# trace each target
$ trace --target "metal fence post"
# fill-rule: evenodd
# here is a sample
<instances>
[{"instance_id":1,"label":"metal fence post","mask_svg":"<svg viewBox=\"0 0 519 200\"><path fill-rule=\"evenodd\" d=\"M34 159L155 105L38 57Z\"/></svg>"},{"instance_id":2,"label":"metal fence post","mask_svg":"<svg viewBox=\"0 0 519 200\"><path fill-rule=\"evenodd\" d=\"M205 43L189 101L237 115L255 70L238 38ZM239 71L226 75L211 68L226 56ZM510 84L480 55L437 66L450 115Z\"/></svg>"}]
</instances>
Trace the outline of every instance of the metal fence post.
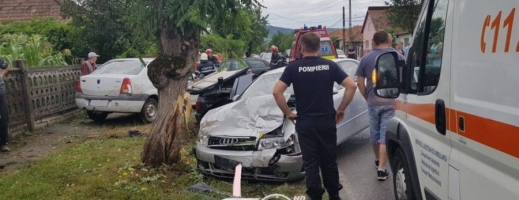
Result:
<instances>
[{"instance_id":1,"label":"metal fence post","mask_svg":"<svg viewBox=\"0 0 519 200\"><path fill-rule=\"evenodd\" d=\"M30 94L31 89L29 84L28 81L29 76L28 75L28 69L27 62L24 60L17 60L13 63L15 67L20 69L20 75L22 90L24 106L25 113L27 118L27 126L29 131L36 131L35 120L31 103L31 92Z\"/></svg>"}]
</instances>

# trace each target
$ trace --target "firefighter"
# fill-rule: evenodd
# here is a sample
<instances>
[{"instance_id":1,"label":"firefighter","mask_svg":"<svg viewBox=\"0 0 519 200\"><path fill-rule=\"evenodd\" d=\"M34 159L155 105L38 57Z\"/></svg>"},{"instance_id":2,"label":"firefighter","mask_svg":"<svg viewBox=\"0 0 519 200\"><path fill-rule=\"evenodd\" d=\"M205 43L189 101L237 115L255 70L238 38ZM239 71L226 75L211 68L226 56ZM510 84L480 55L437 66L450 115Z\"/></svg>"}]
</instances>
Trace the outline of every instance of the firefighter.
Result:
<instances>
[{"instance_id":1,"label":"firefighter","mask_svg":"<svg viewBox=\"0 0 519 200\"><path fill-rule=\"evenodd\" d=\"M271 47L271 54L272 52L270 64L270 69L274 69L279 68L283 66L286 66L286 62L284 57L283 57L279 54L279 50L277 46L273 45Z\"/></svg>"},{"instance_id":2,"label":"firefighter","mask_svg":"<svg viewBox=\"0 0 519 200\"><path fill-rule=\"evenodd\" d=\"M272 91L277 104L289 120L295 123L295 129L298 136L304 163L307 194L312 200L321 200L325 191L321 184L320 171L323 178L324 187L328 193L331 200L340 200L339 191L343 187L339 182L338 166L336 161L337 143L337 131L336 124L341 122L344 118L344 114L345 110L353 98L357 87L354 81L335 62L319 57L320 37L317 33L312 32L305 34L302 38L302 42L303 58L290 62ZM336 111L334 107L333 94L334 81L346 88L342 101ZM293 113L288 106L284 94L285 90L293 83L294 94L297 101L296 108L297 114Z\"/></svg>"},{"instance_id":3,"label":"firefighter","mask_svg":"<svg viewBox=\"0 0 519 200\"><path fill-rule=\"evenodd\" d=\"M212 62L216 67L217 69L219 66L219 62L216 56L213 55L213 53L212 49L208 49L207 48L206 53L208 57L208 61Z\"/></svg>"}]
</instances>

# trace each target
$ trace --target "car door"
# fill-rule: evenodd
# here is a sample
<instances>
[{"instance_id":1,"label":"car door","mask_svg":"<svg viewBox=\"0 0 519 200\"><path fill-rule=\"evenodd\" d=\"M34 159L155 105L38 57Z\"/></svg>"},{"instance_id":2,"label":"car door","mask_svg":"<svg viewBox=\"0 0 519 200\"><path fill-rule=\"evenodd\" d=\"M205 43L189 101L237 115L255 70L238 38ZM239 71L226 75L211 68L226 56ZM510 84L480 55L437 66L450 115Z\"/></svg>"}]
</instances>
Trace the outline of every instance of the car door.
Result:
<instances>
[{"instance_id":1,"label":"car door","mask_svg":"<svg viewBox=\"0 0 519 200\"><path fill-rule=\"evenodd\" d=\"M419 179L421 193L424 199L448 199L449 183L449 161L451 149L450 137L454 133L447 129L448 114L446 109L450 107L450 72L450 53L443 53L443 49L450 49L450 37L445 37L447 32L452 31L452 27L445 26L451 18L447 18L447 12L450 0L425 0L424 5L424 12L418 22L414 35L414 39L407 58L406 79L410 80L405 94L401 94L395 105L396 114L399 119L405 119L401 124L409 133L410 140L413 144L413 153Z\"/></svg>"},{"instance_id":2,"label":"car door","mask_svg":"<svg viewBox=\"0 0 519 200\"><path fill-rule=\"evenodd\" d=\"M347 108L345 112L345 120L337 125L337 140L338 144L343 142L352 136L364 129L368 127L369 123L369 119L367 113L367 104L357 88L353 99L350 104ZM351 60L342 60L337 62L342 70L347 74L356 82L356 78L355 73L358 67L358 62ZM335 82L334 86L340 91L334 95L334 105L337 109L343 98L345 88Z\"/></svg>"}]
</instances>

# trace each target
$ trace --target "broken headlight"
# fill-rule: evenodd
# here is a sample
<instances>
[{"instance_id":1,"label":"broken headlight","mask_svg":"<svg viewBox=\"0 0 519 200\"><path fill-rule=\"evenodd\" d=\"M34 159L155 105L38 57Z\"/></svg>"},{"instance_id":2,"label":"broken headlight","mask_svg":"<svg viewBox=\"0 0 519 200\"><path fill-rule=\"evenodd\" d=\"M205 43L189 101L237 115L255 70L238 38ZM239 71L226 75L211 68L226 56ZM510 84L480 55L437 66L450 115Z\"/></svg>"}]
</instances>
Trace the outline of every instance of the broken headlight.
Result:
<instances>
[{"instance_id":1,"label":"broken headlight","mask_svg":"<svg viewBox=\"0 0 519 200\"><path fill-rule=\"evenodd\" d=\"M282 137L268 137L260 139L258 147L258 150L267 149L273 149L271 148L282 149L291 146L294 144L292 137L289 137L288 140L286 140Z\"/></svg>"},{"instance_id":2,"label":"broken headlight","mask_svg":"<svg viewBox=\"0 0 519 200\"><path fill-rule=\"evenodd\" d=\"M204 135L200 135L198 139L198 144L206 145L207 146L209 138L208 136Z\"/></svg>"}]
</instances>

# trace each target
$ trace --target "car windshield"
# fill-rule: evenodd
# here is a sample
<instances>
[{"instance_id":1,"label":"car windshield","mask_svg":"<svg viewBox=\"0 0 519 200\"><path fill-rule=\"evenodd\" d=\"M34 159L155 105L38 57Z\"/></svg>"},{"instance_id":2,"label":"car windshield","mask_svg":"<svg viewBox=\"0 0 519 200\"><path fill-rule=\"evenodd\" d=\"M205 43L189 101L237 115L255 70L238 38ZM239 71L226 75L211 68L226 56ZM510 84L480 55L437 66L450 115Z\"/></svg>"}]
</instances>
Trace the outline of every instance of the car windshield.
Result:
<instances>
[{"instance_id":1,"label":"car windshield","mask_svg":"<svg viewBox=\"0 0 519 200\"><path fill-rule=\"evenodd\" d=\"M345 53L341 50L337 49L339 50L336 50L338 55L345 55Z\"/></svg>"},{"instance_id":2,"label":"car windshield","mask_svg":"<svg viewBox=\"0 0 519 200\"><path fill-rule=\"evenodd\" d=\"M114 74L133 75L138 75L142 69L146 66L141 61L137 60L112 60L100 66L99 69L95 70L92 74Z\"/></svg>"},{"instance_id":3,"label":"car windshield","mask_svg":"<svg viewBox=\"0 0 519 200\"><path fill-rule=\"evenodd\" d=\"M234 71L246 68L247 66L245 62L245 61L241 60L243 61L232 60L228 60L221 63L220 66L221 67L225 68L228 71Z\"/></svg>"},{"instance_id":4,"label":"car windshield","mask_svg":"<svg viewBox=\"0 0 519 200\"><path fill-rule=\"evenodd\" d=\"M266 53L260 56L260 58L267 60L269 60L269 62L272 56L272 53Z\"/></svg>"},{"instance_id":5,"label":"car windshield","mask_svg":"<svg viewBox=\"0 0 519 200\"><path fill-rule=\"evenodd\" d=\"M281 73L275 73L277 74L273 74L263 75L259 77L245 90L240 98L240 99L244 99L270 94L272 94L273 89L275 84L276 84L279 79L281 75ZM286 93L290 94L294 94L292 86L289 86L285 92Z\"/></svg>"}]
</instances>

